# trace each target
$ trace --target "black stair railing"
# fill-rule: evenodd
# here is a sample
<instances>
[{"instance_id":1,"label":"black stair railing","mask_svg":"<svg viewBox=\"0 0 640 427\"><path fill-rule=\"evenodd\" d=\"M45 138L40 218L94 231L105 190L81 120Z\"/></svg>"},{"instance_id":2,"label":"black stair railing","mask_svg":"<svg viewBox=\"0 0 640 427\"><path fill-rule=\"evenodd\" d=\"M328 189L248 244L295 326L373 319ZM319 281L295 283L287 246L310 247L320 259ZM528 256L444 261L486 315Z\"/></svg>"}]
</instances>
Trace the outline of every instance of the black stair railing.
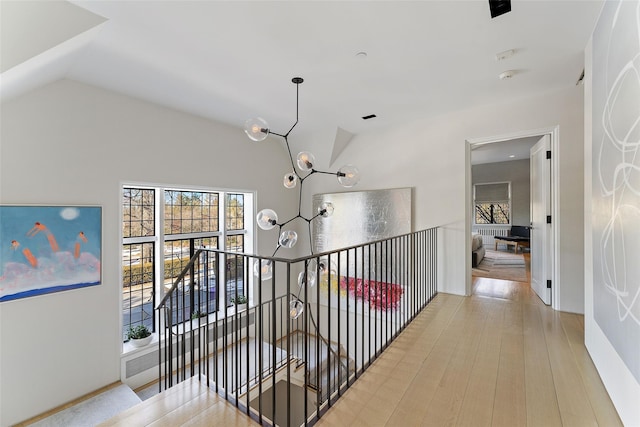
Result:
<instances>
[{"instance_id":1,"label":"black stair railing","mask_svg":"<svg viewBox=\"0 0 640 427\"><path fill-rule=\"evenodd\" d=\"M243 254L204 248L198 249L156 308L161 325L159 373L161 391L195 375L231 403L261 424L287 426L313 425L359 377L437 294L437 227L404 235L292 260ZM300 300L305 308L299 317L291 318L290 303ZM263 269L253 267L264 260L271 262L272 270L270 277L263 277ZM237 301L240 294L249 296L249 304L245 307L231 303L231 299ZM304 272L316 280L304 280L299 287L299 275Z\"/></svg>"}]
</instances>

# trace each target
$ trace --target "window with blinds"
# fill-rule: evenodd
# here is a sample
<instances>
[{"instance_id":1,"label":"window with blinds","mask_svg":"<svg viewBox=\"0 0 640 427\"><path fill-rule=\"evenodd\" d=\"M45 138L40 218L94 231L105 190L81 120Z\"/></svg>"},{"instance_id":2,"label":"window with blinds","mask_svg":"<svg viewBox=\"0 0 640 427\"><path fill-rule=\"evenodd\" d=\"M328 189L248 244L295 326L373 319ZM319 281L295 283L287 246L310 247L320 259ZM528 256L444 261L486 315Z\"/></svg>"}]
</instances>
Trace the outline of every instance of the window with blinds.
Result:
<instances>
[{"instance_id":1,"label":"window with blinds","mask_svg":"<svg viewBox=\"0 0 640 427\"><path fill-rule=\"evenodd\" d=\"M495 183L474 184L474 223L478 225L487 224L502 224L506 225L510 224L511 202L511 195L510 182L499 182Z\"/></svg>"}]
</instances>

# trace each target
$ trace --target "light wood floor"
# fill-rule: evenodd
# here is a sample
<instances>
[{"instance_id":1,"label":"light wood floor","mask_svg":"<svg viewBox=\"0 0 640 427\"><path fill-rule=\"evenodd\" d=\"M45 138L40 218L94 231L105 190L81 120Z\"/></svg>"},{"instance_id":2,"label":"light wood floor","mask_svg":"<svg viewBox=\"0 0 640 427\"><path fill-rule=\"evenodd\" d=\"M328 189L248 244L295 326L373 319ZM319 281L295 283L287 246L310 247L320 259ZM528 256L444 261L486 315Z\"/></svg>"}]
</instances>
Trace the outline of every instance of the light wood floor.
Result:
<instances>
[{"instance_id":1,"label":"light wood floor","mask_svg":"<svg viewBox=\"0 0 640 427\"><path fill-rule=\"evenodd\" d=\"M474 296L468 297L440 294L430 305L319 422L319 426L616 426L622 425L584 345L584 324L582 315L557 312L542 304L527 283L478 278L474 282Z\"/></svg>"},{"instance_id":2,"label":"light wood floor","mask_svg":"<svg viewBox=\"0 0 640 427\"><path fill-rule=\"evenodd\" d=\"M584 316L557 312L543 305L527 284L489 279L474 279L474 296L468 297L439 294L433 301L321 419L318 426L446 426L616 426L622 425L583 344ZM148 400L104 424L111 426L171 426L256 425L251 420L198 382L193 380Z\"/></svg>"}]
</instances>

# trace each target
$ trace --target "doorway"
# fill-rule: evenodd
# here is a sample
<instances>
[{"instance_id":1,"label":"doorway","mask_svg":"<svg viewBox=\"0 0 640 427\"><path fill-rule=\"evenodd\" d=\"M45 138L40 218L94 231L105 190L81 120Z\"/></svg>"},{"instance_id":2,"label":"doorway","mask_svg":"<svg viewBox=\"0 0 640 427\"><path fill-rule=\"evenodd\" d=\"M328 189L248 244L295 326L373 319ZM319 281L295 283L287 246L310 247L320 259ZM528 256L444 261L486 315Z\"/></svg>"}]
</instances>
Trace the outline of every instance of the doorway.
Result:
<instances>
[{"instance_id":1,"label":"doorway","mask_svg":"<svg viewBox=\"0 0 640 427\"><path fill-rule=\"evenodd\" d=\"M537 190L531 188L529 167L538 168L531 161L531 148L544 136L548 139L551 151L557 151L558 127L485 138L467 140L466 147L467 182L466 201L466 240L467 244L466 295L472 295L475 276L491 277L491 265L496 264L497 279L531 283L530 268L532 261L528 244L508 237L514 229L514 235L519 234L518 230L528 231L532 227L534 209L531 200L531 192ZM537 223L533 233L537 243L536 253L546 256L545 263L548 269L541 283L539 269L537 286L544 282L544 288L536 291L543 302L555 304L553 296L558 290L552 288L545 299L546 283L555 282L555 248L557 244L557 232L552 225L548 225L544 249L540 249L540 231ZM552 156L548 162L550 179L548 195L548 213L551 218L557 208L557 183L553 178L554 161ZM479 251L489 256L477 270ZM522 269L510 268L509 263L520 264ZM485 247L477 252L479 237ZM538 258L533 264L540 267ZM539 221L539 208L536 214Z\"/></svg>"}]
</instances>

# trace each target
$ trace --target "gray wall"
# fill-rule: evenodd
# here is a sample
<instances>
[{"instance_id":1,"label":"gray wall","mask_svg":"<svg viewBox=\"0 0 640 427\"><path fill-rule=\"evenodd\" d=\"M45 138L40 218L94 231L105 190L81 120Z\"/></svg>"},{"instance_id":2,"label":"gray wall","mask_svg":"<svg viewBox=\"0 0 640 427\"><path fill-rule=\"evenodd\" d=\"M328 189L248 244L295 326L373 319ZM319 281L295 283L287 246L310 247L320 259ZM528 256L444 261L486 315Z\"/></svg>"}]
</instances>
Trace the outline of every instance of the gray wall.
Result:
<instances>
[{"instance_id":1,"label":"gray wall","mask_svg":"<svg viewBox=\"0 0 640 427\"><path fill-rule=\"evenodd\" d=\"M472 166L472 184L476 184L498 182L511 182L512 202L512 225L530 225L530 161L528 159L502 162L482 164Z\"/></svg>"}]
</instances>

